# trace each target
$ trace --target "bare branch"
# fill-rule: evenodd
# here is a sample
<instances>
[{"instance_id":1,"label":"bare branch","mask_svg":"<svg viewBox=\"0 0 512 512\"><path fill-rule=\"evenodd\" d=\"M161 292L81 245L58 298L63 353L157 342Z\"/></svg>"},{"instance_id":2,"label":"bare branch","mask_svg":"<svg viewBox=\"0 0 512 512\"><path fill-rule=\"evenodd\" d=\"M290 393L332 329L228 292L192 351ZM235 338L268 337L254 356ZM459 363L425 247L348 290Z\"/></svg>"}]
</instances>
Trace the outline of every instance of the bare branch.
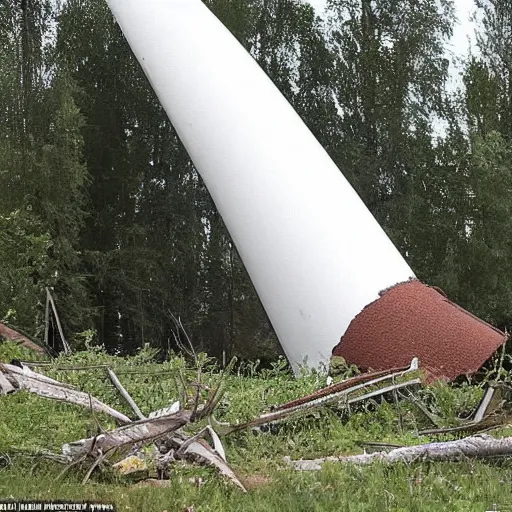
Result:
<instances>
[{"instance_id":1,"label":"bare branch","mask_svg":"<svg viewBox=\"0 0 512 512\"><path fill-rule=\"evenodd\" d=\"M176 327L178 332L178 337L173 332L173 335L178 346L183 352L187 354L194 359L197 366L198 360L197 355L190 338L187 333L179 317L177 319L171 311L168 312ZM190 349L186 349L179 338L179 334L180 330L183 333L186 339Z\"/></svg>"},{"instance_id":2,"label":"bare branch","mask_svg":"<svg viewBox=\"0 0 512 512\"><path fill-rule=\"evenodd\" d=\"M130 406L140 420L147 419L143 414L140 409L119 380L113 371L109 368L106 368L110 379L114 385L120 393Z\"/></svg>"}]
</instances>

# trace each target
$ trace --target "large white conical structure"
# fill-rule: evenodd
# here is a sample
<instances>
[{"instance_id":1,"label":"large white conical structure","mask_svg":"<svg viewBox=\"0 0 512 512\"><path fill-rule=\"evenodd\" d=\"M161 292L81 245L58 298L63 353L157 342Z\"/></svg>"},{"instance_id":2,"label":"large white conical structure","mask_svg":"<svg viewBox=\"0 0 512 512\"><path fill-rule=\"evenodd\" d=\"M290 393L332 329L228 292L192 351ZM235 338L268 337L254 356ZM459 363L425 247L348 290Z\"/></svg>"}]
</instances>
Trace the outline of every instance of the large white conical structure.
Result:
<instances>
[{"instance_id":1,"label":"large white conical structure","mask_svg":"<svg viewBox=\"0 0 512 512\"><path fill-rule=\"evenodd\" d=\"M288 358L295 368L306 359L309 366L317 366L326 361L353 318L384 289L413 277L412 271L339 170L293 109L254 60L200 0L107 0L130 45L203 179L234 241Z\"/></svg>"}]
</instances>

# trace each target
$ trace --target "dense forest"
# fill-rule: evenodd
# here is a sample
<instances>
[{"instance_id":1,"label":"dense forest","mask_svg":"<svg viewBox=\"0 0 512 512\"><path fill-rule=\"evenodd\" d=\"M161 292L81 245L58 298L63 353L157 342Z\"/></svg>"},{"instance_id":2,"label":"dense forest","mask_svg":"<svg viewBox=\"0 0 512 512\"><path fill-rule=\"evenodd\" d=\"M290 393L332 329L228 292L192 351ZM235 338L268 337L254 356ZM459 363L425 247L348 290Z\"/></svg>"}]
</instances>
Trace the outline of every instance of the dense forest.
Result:
<instances>
[{"instance_id":1,"label":"dense forest","mask_svg":"<svg viewBox=\"0 0 512 512\"><path fill-rule=\"evenodd\" d=\"M226 229L208 193L103 0L3 0L0 7L0 319L40 337L44 326L45 286L53 289L66 335L78 348L91 333L109 350L131 352L146 343L165 350L175 348L173 315L180 316L196 347L214 356L271 357L279 351L273 331ZM323 17L301 0L204 0L278 86L334 160L421 279L442 288L453 300L503 329L512 324L512 5L506 0L476 0L478 50L465 56L460 88L451 86L448 44L456 21L451 0L331 0Z\"/></svg>"}]
</instances>

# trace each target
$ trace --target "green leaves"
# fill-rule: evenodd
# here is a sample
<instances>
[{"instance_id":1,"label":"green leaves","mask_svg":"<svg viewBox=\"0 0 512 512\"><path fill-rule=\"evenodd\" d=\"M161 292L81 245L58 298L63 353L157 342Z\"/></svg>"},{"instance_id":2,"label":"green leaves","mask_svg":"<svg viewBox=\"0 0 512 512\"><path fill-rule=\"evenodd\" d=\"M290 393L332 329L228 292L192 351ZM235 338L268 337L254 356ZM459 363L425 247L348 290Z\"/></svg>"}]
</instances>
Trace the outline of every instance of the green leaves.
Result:
<instances>
[{"instance_id":1,"label":"green leaves","mask_svg":"<svg viewBox=\"0 0 512 512\"><path fill-rule=\"evenodd\" d=\"M0 187L4 193L0 209L0 316L8 314L30 333L41 329L43 288L52 285L67 336L95 329L99 341L109 349L133 353L147 342L167 353L175 349L173 314L180 316L197 349L227 360L234 355L260 360L265 368L279 353L276 337L238 254L209 195L103 0L70 0L59 7L48 1L27 3L25 12L12 0L0 5L0 66L0 111L6 122L0 123ZM344 173L420 278L444 288L449 295L485 318L504 325L509 322L509 175L512 108L510 104L510 51L504 42L511 30L506 1L480 1L484 31L479 38L483 56L468 61L464 76L465 91L457 96L447 92L448 62L445 48L453 28L453 2L446 0L396 1L330 0L324 20L308 4L298 0L208 0L204 3L222 20L271 77Z\"/></svg>"},{"instance_id":2,"label":"green leaves","mask_svg":"<svg viewBox=\"0 0 512 512\"><path fill-rule=\"evenodd\" d=\"M43 319L42 304L45 286L54 286L65 331L71 334L79 325L89 321L87 297L80 277L78 251L78 242L84 216L84 187L87 181L87 170L83 163L82 116L75 102L76 88L61 62L56 61L53 49L54 38L49 36L57 14L52 3L46 1L25 3L5 2L0 6L0 17L6 21L6 42L0 53L0 71L3 92L0 96L0 111L6 113L6 122L0 126L0 186L4 193L0 208L1 237L0 251L3 264L0 273L0 310L8 308L16 311L16 324L31 333L40 331Z\"/></svg>"},{"instance_id":3,"label":"green leaves","mask_svg":"<svg viewBox=\"0 0 512 512\"><path fill-rule=\"evenodd\" d=\"M33 297L43 297L44 287L40 281L43 276L50 281L48 251L52 245L49 235L44 232L41 223L29 211L18 210L6 215L0 214L0 290L0 318L6 318L17 325L24 326L29 321L33 321L34 313L34 302Z\"/></svg>"}]
</instances>

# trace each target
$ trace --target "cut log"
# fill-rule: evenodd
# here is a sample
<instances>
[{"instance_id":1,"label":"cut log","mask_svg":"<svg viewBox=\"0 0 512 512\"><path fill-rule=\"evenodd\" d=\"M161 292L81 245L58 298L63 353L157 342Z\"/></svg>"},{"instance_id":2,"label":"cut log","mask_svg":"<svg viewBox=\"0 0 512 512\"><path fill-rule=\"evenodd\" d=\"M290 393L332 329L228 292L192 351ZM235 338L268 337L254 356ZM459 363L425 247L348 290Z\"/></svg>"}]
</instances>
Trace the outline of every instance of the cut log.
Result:
<instances>
[{"instance_id":1,"label":"cut log","mask_svg":"<svg viewBox=\"0 0 512 512\"><path fill-rule=\"evenodd\" d=\"M430 443L394 449L388 452L383 451L367 454L337 457L333 456L310 460L292 460L285 456L285 461L299 471L305 471L320 470L324 462L333 462L348 463L360 465L367 465L377 462L390 463L411 463L429 461L459 461L469 458L484 458L500 456L510 456L512 452L512 437L497 439L485 434L481 434L454 441Z\"/></svg>"}]
</instances>

